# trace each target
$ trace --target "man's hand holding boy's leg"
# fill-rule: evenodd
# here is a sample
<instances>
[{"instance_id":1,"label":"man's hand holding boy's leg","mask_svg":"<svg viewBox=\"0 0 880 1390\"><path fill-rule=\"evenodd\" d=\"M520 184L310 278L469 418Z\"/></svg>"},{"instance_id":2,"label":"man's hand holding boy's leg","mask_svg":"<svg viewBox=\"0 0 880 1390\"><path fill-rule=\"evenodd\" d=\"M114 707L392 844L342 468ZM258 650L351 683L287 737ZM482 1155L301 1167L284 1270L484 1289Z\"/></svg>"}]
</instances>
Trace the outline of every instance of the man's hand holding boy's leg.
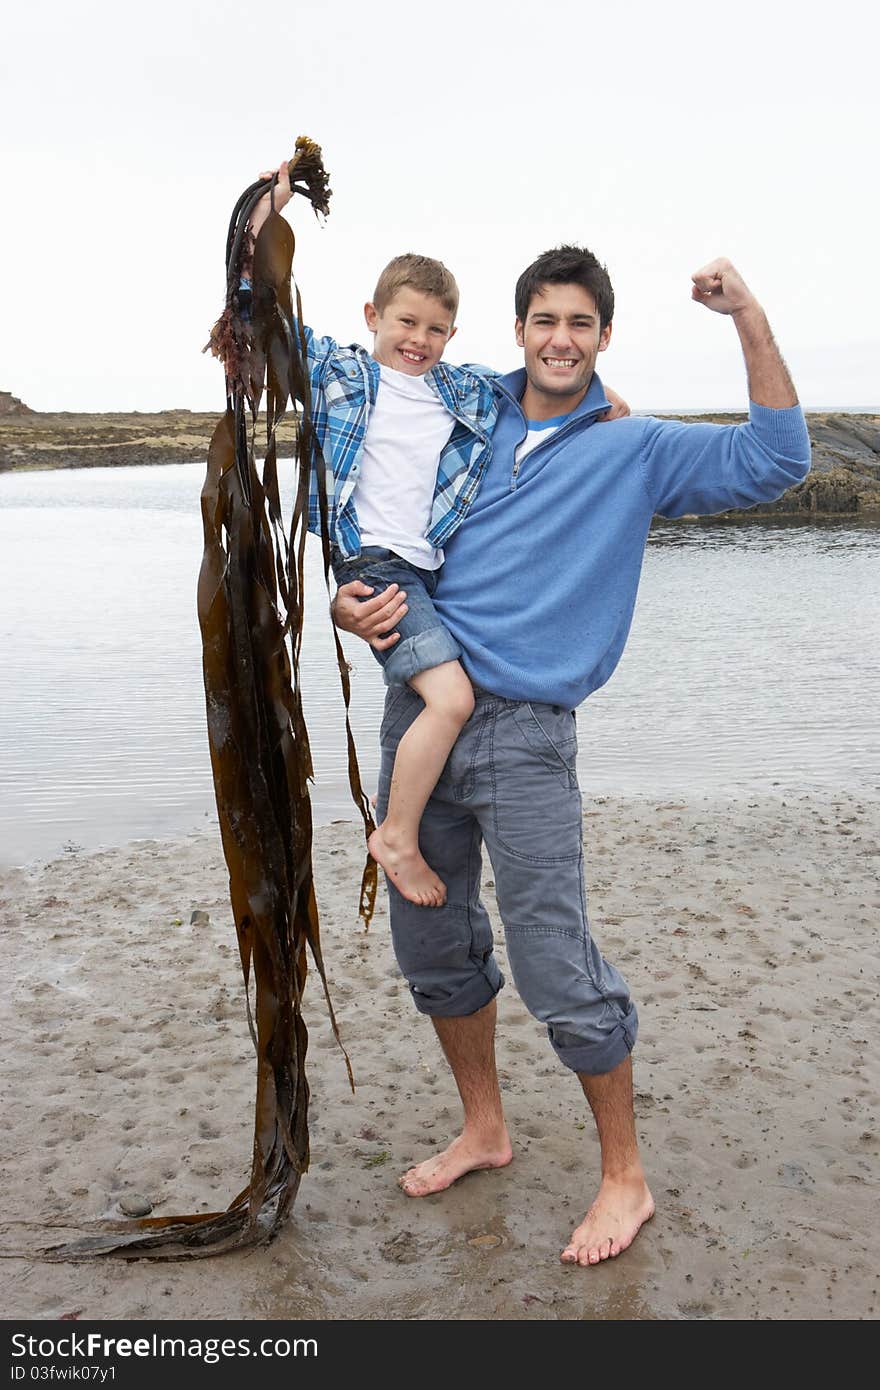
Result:
<instances>
[{"instance_id":1,"label":"man's hand holding boy's leg","mask_svg":"<svg viewBox=\"0 0 880 1390\"><path fill-rule=\"evenodd\" d=\"M340 586L330 606L334 624L341 630L353 633L367 642L377 650L389 648L399 640L399 633L391 631L408 610L405 592L396 584L392 584L372 598L363 598L374 593L373 587L356 580Z\"/></svg>"}]
</instances>

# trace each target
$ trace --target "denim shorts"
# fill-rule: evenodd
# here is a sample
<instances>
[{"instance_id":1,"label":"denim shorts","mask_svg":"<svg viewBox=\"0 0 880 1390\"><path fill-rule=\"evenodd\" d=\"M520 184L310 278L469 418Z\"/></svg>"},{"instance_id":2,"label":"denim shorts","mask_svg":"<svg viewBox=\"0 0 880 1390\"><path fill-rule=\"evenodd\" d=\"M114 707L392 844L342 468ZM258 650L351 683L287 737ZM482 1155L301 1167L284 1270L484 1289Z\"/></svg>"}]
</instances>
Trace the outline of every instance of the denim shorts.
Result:
<instances>
[{"instance_id":1,"label":"denim shorts","mask_svg":"<svg viewBox=\"0 0 880 1390\"><path fill-rule=\"evenodd\" d=\"M461 657L461 648L441 621L431 600L436 588L439 572L418 568L390 550L379 547L365 547L355 559L344 559L334 547L331 558L337 586L357 580L374 588L373 596L394 582L406 591L408 612L398 621L393 630L400 633L400 641L383 651L371 650L384 669L384 680L387 685L405 685L415 674Z\"/></svg>"}]
</instances>

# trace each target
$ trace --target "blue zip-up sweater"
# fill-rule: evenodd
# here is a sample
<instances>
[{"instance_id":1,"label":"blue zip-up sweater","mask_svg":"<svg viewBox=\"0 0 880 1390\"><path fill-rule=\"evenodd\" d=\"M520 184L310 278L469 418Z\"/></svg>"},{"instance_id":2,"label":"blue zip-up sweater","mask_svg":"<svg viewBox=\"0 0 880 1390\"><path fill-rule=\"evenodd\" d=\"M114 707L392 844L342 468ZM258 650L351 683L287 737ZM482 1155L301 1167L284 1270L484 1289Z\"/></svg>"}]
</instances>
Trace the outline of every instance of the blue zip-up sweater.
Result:
<instances>
[{"instance_id":1,"label":"blue zip-up sweater","mask_svg":"<svg viewBox=\"0 0 880 1390\"><path fill-rule=\"evenodd\" d=\"M709 514L771 500L804 478L811 462L809 438L801 408L773 409L751 403L749 423L735 426L692 424L635 416L594 427L598 416L609 407L600 379L594 374L585 398L560 428L516 465L513 454L528 430L519 402L527 381L523 370L494 382L499 408L491 458L479 492L461 526L448 543L435 599L439 614L463 649L463 664L477 686L509 699L552 703L572 709L609 679L622 653L631 623L643 556L652 515Z\"/></svg>"}]
</instances>

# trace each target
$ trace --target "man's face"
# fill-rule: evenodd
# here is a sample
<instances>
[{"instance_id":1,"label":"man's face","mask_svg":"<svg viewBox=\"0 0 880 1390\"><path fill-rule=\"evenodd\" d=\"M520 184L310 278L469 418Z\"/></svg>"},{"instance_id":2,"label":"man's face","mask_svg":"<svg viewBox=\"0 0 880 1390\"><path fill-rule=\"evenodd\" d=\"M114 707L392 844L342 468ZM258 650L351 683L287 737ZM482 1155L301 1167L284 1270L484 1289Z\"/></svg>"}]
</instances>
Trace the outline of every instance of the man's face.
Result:
<instances>
[{"instance_id":1,"label":"man's face","mask_svg":"<svg viewBox=\"0 0 880 1390\"><path fill-rule=\"evenodd\" d=\"M598 353L607 347L611 333L611 323L601 328L598 310L593 296L580 285L546 283L532 298L524 321L516 319L516 341L523 349L530 401L547 406L549 416L566 413L578 405L589 386Z\"/></svg>"},{"instance_id":2,"label":"man's face","mask_svg":"<svg viewBox=\"0 0 880 1390\"><path fill-rule=\"evenodd\" d=\"M409 287L402 287L380 314L372 303L365 304L365 318L369 330L375 334L373 357L377 362L409 375L422 376L439 361L447 343L455 333L452 314L438 298Z\"/></svg>"}]
</instances>

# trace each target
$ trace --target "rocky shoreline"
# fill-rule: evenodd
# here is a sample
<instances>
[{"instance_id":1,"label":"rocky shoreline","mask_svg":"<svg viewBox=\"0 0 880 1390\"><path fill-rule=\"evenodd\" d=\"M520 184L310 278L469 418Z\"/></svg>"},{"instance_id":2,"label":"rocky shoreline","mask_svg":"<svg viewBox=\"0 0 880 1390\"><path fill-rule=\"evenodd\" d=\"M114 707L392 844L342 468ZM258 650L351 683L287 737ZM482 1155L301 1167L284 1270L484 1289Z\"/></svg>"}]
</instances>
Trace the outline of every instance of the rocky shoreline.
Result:
<instances>
[{"instance_id":1,"label":"rocky shoreline","mask_svg":"<svg viewBox=\"0 0 880 1390\"><path fill-rule=\"evenodd\" d=\"M0 416L0 472L79 467L157 465L204 460L220 412L200 413L182 409L150 413L135 412L127 413L11 413ZM278 432L282 455L292 455L296 424L291 420L283 422Z\"/></svg>"},{"instance_id":2,"label":"rocky shoreline","mask_svg":"<svg viewBox=\"0 0 880 1390\"><path fill-rule=\"evenodd\" d=\"M0 472L77 467L155 465L203 460L219 414L174 410L152 413L33 413L17 401L9 412L0 412ZM723 514L732 520L762 515L788 515L806 518L880 513L880 414L806 413L812 444L812 467L807 478L775 502L744 511L733 511ZM746 417L740 413L669 416L684 421L735 423ZM295 421L283 421L279 431L280 455L290 456L295 438Z\"/></svg>"}]
</instances>

